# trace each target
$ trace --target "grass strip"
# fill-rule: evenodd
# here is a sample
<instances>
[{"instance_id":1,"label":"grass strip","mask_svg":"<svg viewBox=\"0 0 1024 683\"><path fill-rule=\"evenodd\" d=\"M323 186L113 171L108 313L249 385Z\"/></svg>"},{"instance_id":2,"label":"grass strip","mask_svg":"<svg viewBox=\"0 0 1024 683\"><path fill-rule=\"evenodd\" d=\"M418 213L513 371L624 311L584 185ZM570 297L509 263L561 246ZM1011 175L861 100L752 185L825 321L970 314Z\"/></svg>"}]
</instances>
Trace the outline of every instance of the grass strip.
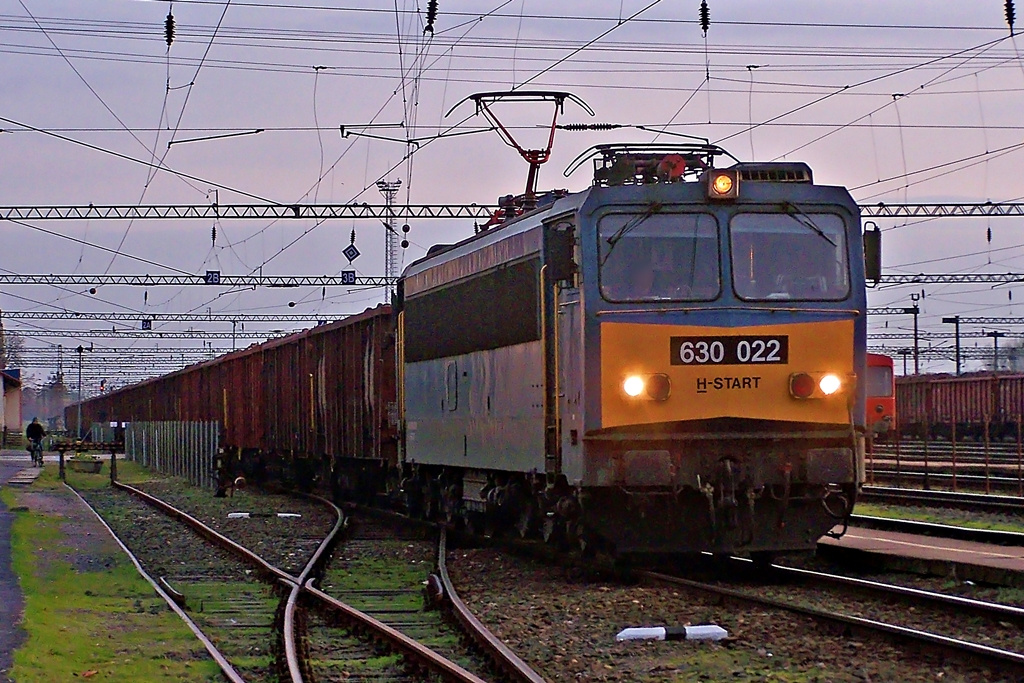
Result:
<instances>
[{"instance_id":1,"label":"grass strip","mask_svg":"<svg viewBox=\"0 0 1024 683\"><path fill-rule=\"evenodd\" d=\"M11 678L21 683L88 678L125 681L220 681L219 670L189 630L152 590L112 541L74 537L77 520L70 520L58 509L78 511L78 503L60 485L55 466L48 465L34 486L17 491L6 487L0 494L9 508L21 507L12 524L12 563L25 597L22 624L28 638L15 653ZM75 486L109 485L109 478L98 475L75 475ZM141 476L142 470L125 466L125 476ZM84 476L96 482L77 481ZM90 534L97 527L89 525Z\"/></svg>"}]
</instances>

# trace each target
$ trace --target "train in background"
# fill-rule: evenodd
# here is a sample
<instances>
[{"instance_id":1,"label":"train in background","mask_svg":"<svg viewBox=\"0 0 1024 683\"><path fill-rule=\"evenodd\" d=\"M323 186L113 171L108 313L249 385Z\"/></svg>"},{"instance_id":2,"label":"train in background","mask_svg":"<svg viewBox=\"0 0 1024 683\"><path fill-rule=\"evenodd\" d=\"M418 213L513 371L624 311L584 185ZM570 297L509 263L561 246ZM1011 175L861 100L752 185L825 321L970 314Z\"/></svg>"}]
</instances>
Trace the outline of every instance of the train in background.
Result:
<instances>
[{"instance_id":1,"label":"train in background","mask_svg":"<svg viewBox=\"0 0 1024 683\"><path fill-rule=\"evenodd\" d=\"M877 249L866 263L858 207L845 188L814 184L810 167L800 163L738 163L719 170L713 162L725 152L710 144L689 145L604 145L593 148L594 183L582 193L557 192L507 201L494 225L457 244L436 246L402 273L393 305L234 353L87 401L82 408L89 421L218 420L227 459L258 478L282 477L343 496L379 491L421 516L585 547L601 546L618 555L707 551L764 557L773 553L814 549L817 539L849 516L863 478L867 377L865 271L878 272Z\"/></svg>"},{"instance_id":2,"label":"train in background","mask_svg":"<svg viewBox=\"0 0 1024 683\"><path fill-rule=\"evenodd\" d=\"M992 439L1018 439L1024 417L1024 374L1012 372L976 372L959 375L941 374L907 375L896 379L896 406L900 438L984 439L986 432Z\"/></svg>"},{"instance_id":3,"label":"train in background","mask_svg":"<svg viewBox=\"0 0 1024 683\"><path fill-rule=\"evenodd\" d=\"M875 438L886 439L896 428L896 385L893 358L882 354L867 353L866 386L866 410L867 432Z\"/></svg>"}]
</instances>

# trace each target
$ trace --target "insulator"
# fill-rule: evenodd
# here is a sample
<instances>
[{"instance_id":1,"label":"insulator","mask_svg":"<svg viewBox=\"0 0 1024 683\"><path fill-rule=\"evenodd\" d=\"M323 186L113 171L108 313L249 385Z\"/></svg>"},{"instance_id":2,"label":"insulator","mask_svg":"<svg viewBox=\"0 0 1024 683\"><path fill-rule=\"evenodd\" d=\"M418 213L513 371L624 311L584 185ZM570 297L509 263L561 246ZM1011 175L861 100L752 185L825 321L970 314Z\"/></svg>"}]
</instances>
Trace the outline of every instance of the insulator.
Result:
<instances>
[{"instance_id":1,"label":"insulator","mask_svg":"<svg viewBox=\"0 0 1024 683\"><path fill-rule=\"evenodd\" d=\"M706 0L702 0L700 5L699 16L700 24L705 38L710 25L710 12Z\"/></svg>"},{"instance_id":2,"label":"insulator","mask_svg":"<svg viewBox=\"0 0 1024 683\"><path fill-rule=\"evenodd\" d=\"M991 227L987 227L987 241L990 245L992 241L992 232Z\"/></svg>"},{"instance_id":3,"label":"insulator","mask_svg":"<svg viewBox=\"0 0 1024 683\"><path fill-rule=\"evenodd\" d=\"M409 224L403 224L402 228L402 232L406 234L410 232L410 228Z\"/></svg>"},{"instance_id":4,"label":"insulator","mask_svg":"<svg viewBox=\"0 0 1024 683\"><path fill-rule=\"evenodd\" d=\"M165 25L164 30L166 43L169 48L173 42L175 35L175 21L172 13L169 11L165 21Z\"/></svg>"},{"instance_id":5,"label":"insulator","mask_svg":"<svg viewBox=\"0 0 1024 683\"><path fill-rule=\"evenodd\" d=\"M409 244L409 242L406 238L401 241L401 247L404 249L408 248Z\"/></svg>"},{"instance_id":6,"label":"insulator","mask_svg":"<svg viewBox=\"0 0 1024 683\"><path fill-rule=\"evenodd\" d=\"M571 124L565 124L557 125L556 128L568 131L606 130L611 130L623 127L622 124L604 123L575 123Z\"/></svg>"},{"instance_id":7,"label":"insulator","mask_svg":"<svg viewBox=\"0 0 1024 683\"><path fill-rule=\"evenodd\" d=\"M144 290L144 304L148 304L148 290Z\"/></svg>"},{"instance_id":8,"label":"insulator","mask_svg":"<svg viewBox=\"0 0 1024 683\"><path fill-rule=\"evenodd\" d=\"M434 31L434 24L438 10L438 0L429 0L427 9L426 22L424 33L430 32L432 35Z\"/></svg>"},{"instance_id":9,"label":"insulator","mask_svg":"<svg viewBox=\"0 0 1024 683\"><path fill-rule=\"evenodd\" d=\"M350 238L350 244L354 244L356 237L356 232L354 228L353 227Z\"/></svg>"},{"instance_id":10,"label":"insulator","mask_svg":"<svg viewBox=\"0 0 1024 683\"><path fill-rule=\"evenodd\" d=\"M1015 35L1014 34L1015 10L1013 0L1005 0L1005 15L1007 23L1010 29L1011 36Z\"/></svg>"},{"instance_id":11,"label":"insulator","mask_svg":"<svg viewBox=\"0 0 1024 683\"><path fill-rule=\"evenodd\" d=\"M213 225L211 231L211 240L213 245L217 244L216 243L217 232L216 225Z\"/></svg>"},{"instance_id":12,"label":"insulator","mask_svg":"<svg viewBox=\"0 0 1024 683\"><path fill-rule=\"evenodd\" d=\"M325 300L326 294L326 287L322 287L322 301Z\"/></svg>"}]
</instances>

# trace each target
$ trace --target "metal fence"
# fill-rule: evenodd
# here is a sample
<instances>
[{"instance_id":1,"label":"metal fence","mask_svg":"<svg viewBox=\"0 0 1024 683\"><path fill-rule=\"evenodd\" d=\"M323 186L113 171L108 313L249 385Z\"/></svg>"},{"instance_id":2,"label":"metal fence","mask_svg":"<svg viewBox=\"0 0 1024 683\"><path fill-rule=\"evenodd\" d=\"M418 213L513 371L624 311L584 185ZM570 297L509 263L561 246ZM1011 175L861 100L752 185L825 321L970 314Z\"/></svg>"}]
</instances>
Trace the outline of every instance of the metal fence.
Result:
<instances>
[{"instance_id":1,"label":"metal fence","mask_svg":"<svg viewBox=\"0 0 1024 683\"><path fill-rule=\"evenodd\" d=\"M160 422L134 422L126 425L124 435L125 457L146 467L165 474L186 478L193 485L209 488L216 486L215 465L219 446L220 426L218 422L191 422L164 421Z\"/></svg>"}]
</instances>

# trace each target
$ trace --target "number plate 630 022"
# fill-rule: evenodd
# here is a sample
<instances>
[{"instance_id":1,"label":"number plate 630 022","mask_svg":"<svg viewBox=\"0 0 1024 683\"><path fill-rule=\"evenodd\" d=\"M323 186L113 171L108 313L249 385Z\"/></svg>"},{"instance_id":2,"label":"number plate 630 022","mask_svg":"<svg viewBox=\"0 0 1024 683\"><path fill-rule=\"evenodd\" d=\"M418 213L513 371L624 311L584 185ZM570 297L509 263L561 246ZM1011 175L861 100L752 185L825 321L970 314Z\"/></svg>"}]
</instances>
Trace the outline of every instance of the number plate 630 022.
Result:
<instances>
[{"instance_id":1,"label":"number plate 630 022","mask_svg":"<svg viewBox=\"0 0 1024 683\"><path fill-rule=\"evenodd\" d=\"M766 364L788 364L788 335L772 335L770 336L675 336L670 338L670 364L675 365L743 365Z\"/></svg>"}]
</instances>

